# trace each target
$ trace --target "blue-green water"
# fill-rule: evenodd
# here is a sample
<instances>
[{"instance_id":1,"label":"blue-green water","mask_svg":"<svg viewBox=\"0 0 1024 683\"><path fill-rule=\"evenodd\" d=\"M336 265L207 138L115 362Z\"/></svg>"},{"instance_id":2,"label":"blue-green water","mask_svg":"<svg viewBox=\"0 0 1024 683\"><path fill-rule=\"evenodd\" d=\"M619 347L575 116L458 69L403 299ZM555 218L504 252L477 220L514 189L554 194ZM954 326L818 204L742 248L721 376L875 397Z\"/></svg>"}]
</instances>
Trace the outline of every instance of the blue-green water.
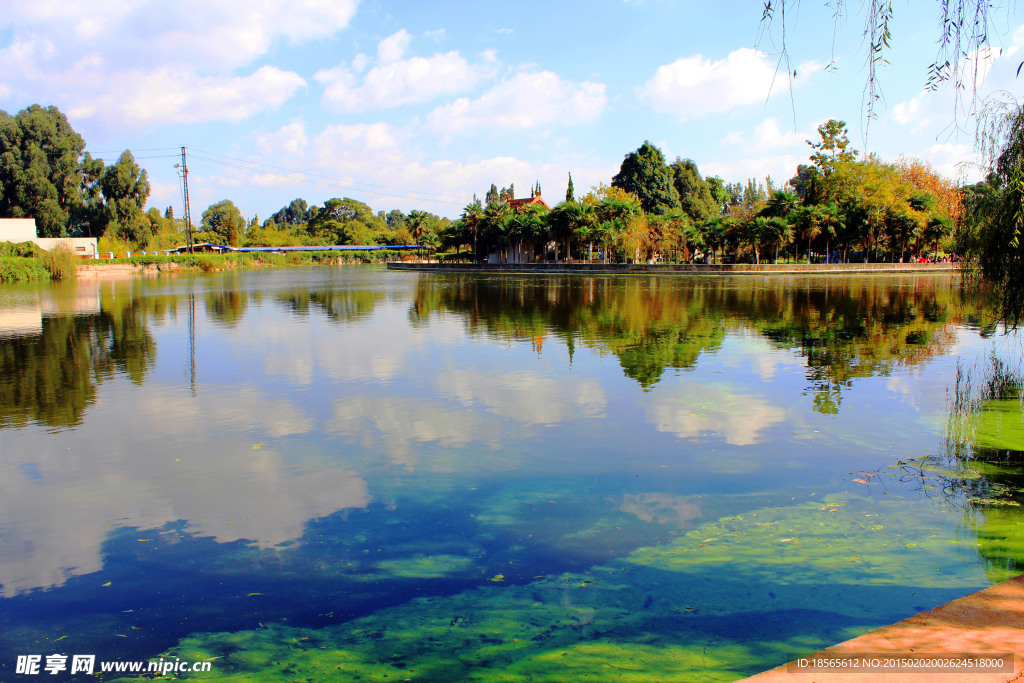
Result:
<instances>
[{"instance_id":1,"label":"blue-green water","mask_svg":"<svg viewBox=\"0 0 1024 683\"><path fill-rule=\"evenodd\" d=\"M1004 421L972 430L967 443L951 444L946 424L958 369L981 367L991 352L1019 359L1019 337L991 335L985 310L960 297L953 277L705 278L460 276L386 272L369 266L72 283L61 287L0 288L0 677L12 679L17 654L96 654L98 660L212 659L214 680L734 680L971 592L1019 572L1020 403L1005 403Z\"/></svg>"}]
</instances>

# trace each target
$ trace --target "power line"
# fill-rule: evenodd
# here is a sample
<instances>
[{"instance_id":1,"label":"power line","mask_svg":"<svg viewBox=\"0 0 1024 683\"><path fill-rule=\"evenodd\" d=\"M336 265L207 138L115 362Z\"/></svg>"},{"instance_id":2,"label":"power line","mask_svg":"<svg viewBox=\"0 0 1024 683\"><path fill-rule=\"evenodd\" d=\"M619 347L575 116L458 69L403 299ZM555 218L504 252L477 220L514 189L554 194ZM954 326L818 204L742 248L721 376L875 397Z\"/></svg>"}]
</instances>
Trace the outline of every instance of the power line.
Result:
<instances>
[{"instance_id":1,"label":"power line","mask_svg":"<svg viewBox=\"0 0 1024 683\"><path fill-rule=\"evenodd\" d=\"M305 179L316 184L333 187L357 189L363 192L385 196L392 196L398 194L414 195L437 202L461 207L464 203L461 199L445 195L358 181L340 181L336 178L320 174L246 160L202 150L193 149L193 158L199 158L205 161L229 167L252 171L263 170L281 175ZM226 159L237 163L219 160Z\"/></svg>"},{"instance_id":2,"label":"power line","mask_svg":"<svg viewBox=\"0 0 1024 683\"><path fill-rule=\"evenodd\" d=\"M129 149L102 151L85 150L92 154L102 154L106 155L113 154L120 154L126 151L132 152L133 156L137 152L164 152L178 149L175 147L166 147L162 148L150 148L133 150ZM177 156L176 152L173 156Z\"/></svg>"}]
</instances>

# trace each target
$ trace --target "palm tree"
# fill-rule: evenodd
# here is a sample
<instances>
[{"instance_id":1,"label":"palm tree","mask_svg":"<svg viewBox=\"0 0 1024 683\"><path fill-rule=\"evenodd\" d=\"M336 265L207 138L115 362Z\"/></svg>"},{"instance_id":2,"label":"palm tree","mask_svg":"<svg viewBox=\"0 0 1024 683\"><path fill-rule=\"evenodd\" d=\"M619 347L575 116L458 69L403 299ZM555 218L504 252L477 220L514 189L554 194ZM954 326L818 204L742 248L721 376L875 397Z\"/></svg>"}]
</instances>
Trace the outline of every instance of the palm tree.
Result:
<instances>
[{"instance_id":1,"label":"palm tree","mask_svg":"<svg viewBox=\"0 0 1024 683\"><path fill-rule=\"evenodd\" d=\"M798 207L799 203L799 199L796 195L783 190L776 190L769 198L760 212L760 215L765 217L786 218L793 214Z\"/></svg>"},{"instance_id":2,"label":"palm tree","mask_svg":"<svg viewBox=\"0 0 1024 683\"><path fill-rule=\"evenodd\" d=\"M431 230L433 222L433 217L426 212L419 210L412 210L406 218L406 225L414 239L415 244L421 247L424 246L426 234Z\"/></svg>"},{"instance_id":3,"label":"palm tree","mask_svg":"<svg viewBox=\"0 0 1024 683\"><path fill-rule=\"evenodd\" d=\"M406 224L417 245L420 245L426 232L430 229L432 220L429 213L419 210L412 210L406 218Z\"/></svg>"},{"instance_id":4,"label":"palm tree","mask_svg":"<svg viewBox=\"0 0 1024 683\"><path fill-rule=\"evenodd\" d=\"M843 226L843 219L837 204L833 202L825 205L821 205L821 227L826 236L826 259L828 259L830 251L831 240L835 238L841 233Z\"/></svg>"},{"instance_id":5,"label":"palm tree","mask_svg":"<svg viewBox=\"0 0 1024 683\"><path fill-rule=\"evenodd\" d=\"M571 255L571 237L580 233L580 229L585 227L589 220L589 206L580 204L574 201L566 201L557 205L548 215L549 228L556 241L564 241L564 260L568 260Z\"/></svg>"},{"instance_id":6,"label":"palm tree","mask_svg":"<svg viewBox=\"0 0 1024 683\"><path fill-rule=\"evenodd\" d=\"M791 224L783 218L768 218L766 225L766 231L769 239L774 242L776 247L775 254L775 263L778 263L778 255L781 244L784 242L788 244L793 238L793 229Z\"/></svg>"},{"instance_id":7,"label":"palm tree","mask_svg":"<svg viewBox=\"0 0 1024 683\"><path fill-rule=\"evenodd\" d=\"M509 204L505 202L493 202L485 208L480 225L480 232L486 239L496 244L499 252L499 261L501 261L505 243L509 229L509 222L512 216L512 210Z\"/></svg>"},{"instance_id":8,"label":"palm tree","mask_svg":"<svg viewBox=\"0 0 1024 683\"><path fill-rule=\"evenodd\" d=\"M759 264L760 260L760 244L768 239L770 234L769 219L762 216L758 216L746 225L743 234L743 241L753 249L755 256L755 264Z\"/></svg>"},{"instance_id":9,"label":"palm tree","mask_svg":"<svg viewBox=\"0 0 1024 683\"><path fill-rule=\"evenodd\" d=\"M807 255L807 263L811 264L811 240L819 235L822 229L822 224L826 219L823 211L821 205L805 205L798 211L798 216L799 224L806 239L808 244Z\"/></svg>"},{"instance_id":10,"label":"palm tree","mask_svg":"<svg viewBox=\"0 0 1024 683\"><path fill-rule=\"evenodd\" d=\"M714 217L704 221L700 227L700 233L702 241L707 247L711 249L712 262L716 262L716 250L724 240L729 227L726 223L726 219L719 217Z\"/></svg>"},{"instance_id":11,"label":"palm tree","mask_svg":"<svg viewBox=\"0 0 1024 683\"><path fill-rule=\"evenodd\" d=\"M683 254L688 253L688 246L693 236L692 221L687 213L679 209L671 209L662 216L651 217L652 225L660 225L662 239L666 238L666 232L670 243L674 245Z\"/></svg>"},{"instance_id":12,"label":"palm tree","mask_svg":"<svg viewBox=\"0 0 1024 683\"><path fill-rule=\"evenodd\" d=\"M464 208L461 218L468 228L472 236L473 244L474 258L479 261L479 256L477 246L477 237L480 225L484 217L484 208L479 200L475 200Z\"/></svg>"},{"instance_id":13,"label":"palm tree","mask_svg":"<svg viewBox=\"0 0 1024 683\"><path fill-rule=\"evenodd\" d=\"M639 216L642 212L639 202L634 200L614 197L605 197L596 208L596 214L606 232L606 237L611 237L617 239L623 236L630 224L631 220Z\"/></svg>"}]
</instances>

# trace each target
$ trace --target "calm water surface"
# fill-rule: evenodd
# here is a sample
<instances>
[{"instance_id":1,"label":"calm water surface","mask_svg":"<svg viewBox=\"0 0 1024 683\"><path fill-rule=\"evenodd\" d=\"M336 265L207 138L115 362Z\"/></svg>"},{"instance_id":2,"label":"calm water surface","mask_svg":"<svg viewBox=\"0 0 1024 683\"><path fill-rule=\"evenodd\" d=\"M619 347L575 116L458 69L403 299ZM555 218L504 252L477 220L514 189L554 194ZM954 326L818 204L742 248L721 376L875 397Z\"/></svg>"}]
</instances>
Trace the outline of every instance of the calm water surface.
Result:
<instances>
[{"instance_id":1,"label":"calm water surface","mask_svg":"<svg viewBox=\"0 0 1024 683\"><path fill-rule=\"evenodd\" d=\"M950 433L950 406L958 373L982 372L991 354L1019 359L1020 337L991 334L989 314L960 297L952 276L791 278L545 277L389 273L373 266L230 273L0 289L0 678L13 679L17 654L95 654L98 660L213 659L212 680L735 680L1018 574L1024 551L1020 458L1024 443L1019 401L991 402L985 419Z\"/></svg>"}]
</instances>

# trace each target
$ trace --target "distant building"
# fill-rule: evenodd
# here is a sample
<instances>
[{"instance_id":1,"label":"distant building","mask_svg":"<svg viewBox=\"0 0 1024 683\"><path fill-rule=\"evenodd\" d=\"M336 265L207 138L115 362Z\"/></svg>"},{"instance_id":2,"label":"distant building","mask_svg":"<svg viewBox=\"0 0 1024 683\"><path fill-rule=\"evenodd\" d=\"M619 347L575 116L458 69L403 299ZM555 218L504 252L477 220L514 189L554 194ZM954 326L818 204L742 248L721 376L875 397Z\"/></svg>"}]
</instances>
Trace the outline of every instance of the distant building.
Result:
<instances>
[{"instance_id":1,"label":"distant building","mask_svg":"<svg viewBox=\"0 0 1024 683\"><path fill-rule=\"evenodd\" d=\"M507 199L505 200L512 208L518 212L522 211L527 205L539 205L550 211L552 207L544 200L540 194L538 194L528 198L512 199Z\"/></svg>"},{"instance_id":2,"label":"distant building","mask_svg":"<svg viewBox=\"0 0 1024 683\"><path fill-rule=\"evenodd\" d=\"M37 236L35 220L30 218L1 218L0 223L0 241L4 241L16 243L25 242L32 242L48 252L61 244L65 245L75 254L84 258L98 258L98 238L41 238Z\"/></svg>"}]
</instances>

